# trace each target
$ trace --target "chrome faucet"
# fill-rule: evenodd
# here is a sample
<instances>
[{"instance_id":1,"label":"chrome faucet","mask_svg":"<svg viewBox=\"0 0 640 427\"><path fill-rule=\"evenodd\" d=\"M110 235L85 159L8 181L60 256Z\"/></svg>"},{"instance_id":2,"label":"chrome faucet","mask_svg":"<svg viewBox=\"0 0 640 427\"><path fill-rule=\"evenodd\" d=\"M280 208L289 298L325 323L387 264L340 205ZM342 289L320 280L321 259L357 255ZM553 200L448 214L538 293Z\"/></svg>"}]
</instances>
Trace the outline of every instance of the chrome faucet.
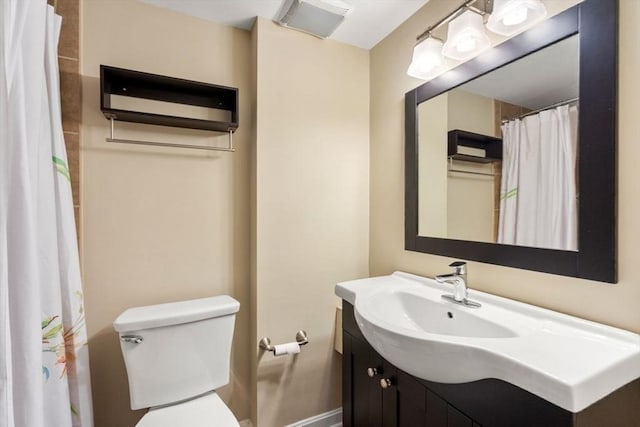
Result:
<instances>
[{"instance_id":1,"label":"chrome faucet","mask_svg":"<svg viewBox=\"0 0 640 427\"><path fill-rule=\"evenodd\" d=\"M478 308L482 305L468 299L467 279L466 262L456 261L448 265L454 269L453 273L435 276L435 280L440 283L446 283L454 286L454 291L453 295L446 294L441 297L455 303L475 308Z\"/></svg>"}]
</instances>

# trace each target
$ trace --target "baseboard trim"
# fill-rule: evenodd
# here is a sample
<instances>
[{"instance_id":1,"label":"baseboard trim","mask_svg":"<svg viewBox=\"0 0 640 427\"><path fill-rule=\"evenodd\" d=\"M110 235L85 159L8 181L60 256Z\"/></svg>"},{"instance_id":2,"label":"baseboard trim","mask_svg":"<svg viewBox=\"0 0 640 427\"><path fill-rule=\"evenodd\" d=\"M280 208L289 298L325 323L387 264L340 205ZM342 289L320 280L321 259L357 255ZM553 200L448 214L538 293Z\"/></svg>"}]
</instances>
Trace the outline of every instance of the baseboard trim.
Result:
<instances>
[{"instance_id":1,"label":"baseboard trim","mask_svg":"<svg viewBox=\"0 0 640 427\"><path fill-rule=\"evenodd\" d=\"M321 414L302 420L296 422L285 427L342 427L342 407L334 410Z\"/></svg>"},{"instance_id":2,"label":"baseboard trim","mask_svg":"<svg viewBox=\"0 0 640 427\"><path fill-rule=\"evenodd\" d=\"M247 419L239 422L239 426L242 427L252 427L252 423L251 420Z\"/></svg>"}]
</instances>

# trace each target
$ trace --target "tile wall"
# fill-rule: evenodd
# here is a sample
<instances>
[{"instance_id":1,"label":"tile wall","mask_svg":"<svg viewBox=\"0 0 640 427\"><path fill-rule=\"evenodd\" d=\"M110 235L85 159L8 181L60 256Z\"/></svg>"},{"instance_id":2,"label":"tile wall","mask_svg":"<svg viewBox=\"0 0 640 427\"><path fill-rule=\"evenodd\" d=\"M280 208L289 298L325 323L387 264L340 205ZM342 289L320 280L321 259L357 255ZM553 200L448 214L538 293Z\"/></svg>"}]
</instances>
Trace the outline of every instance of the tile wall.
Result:
<instances>
[{"instance_id":1,"label":"tile wall","mask_svg":"<svg viewBox=\"0 0 640 427\"><path fill-rule=\"evenodd\" d=\"M55 12L63 17L58 49L60 73L62 119L64 135L67 151L73 194L74 211L76 219L76 225L79 235L80 183L80 169L79 152L81 109L81 83L79 71L80 43L80 0L48 0L49 4L55 7Z\"/></svg>"}]
</instances>

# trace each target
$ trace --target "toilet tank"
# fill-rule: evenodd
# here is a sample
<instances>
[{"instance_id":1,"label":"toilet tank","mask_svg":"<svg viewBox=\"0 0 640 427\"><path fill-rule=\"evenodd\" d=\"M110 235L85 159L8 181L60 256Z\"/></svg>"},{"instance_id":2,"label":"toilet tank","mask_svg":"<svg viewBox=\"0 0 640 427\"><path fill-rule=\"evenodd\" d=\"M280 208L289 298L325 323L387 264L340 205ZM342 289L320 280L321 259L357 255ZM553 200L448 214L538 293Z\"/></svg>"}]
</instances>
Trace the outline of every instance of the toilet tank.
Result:
<instances>
[{"instance_id":1,"label":"toilet tank","mask_svg":"<svg viewBox=\"0 0 640 427\"><path fill-rule=\"evenodd\" d=\"M187 399L215 389L229 382L231 347L236 313L239 309L239 302L227 295L172 303L132 308L125 311L114 322L114 329L119 333L120 343L128 377L131 409L139 409L168 404Z\"/></svg>"}]
</instances>

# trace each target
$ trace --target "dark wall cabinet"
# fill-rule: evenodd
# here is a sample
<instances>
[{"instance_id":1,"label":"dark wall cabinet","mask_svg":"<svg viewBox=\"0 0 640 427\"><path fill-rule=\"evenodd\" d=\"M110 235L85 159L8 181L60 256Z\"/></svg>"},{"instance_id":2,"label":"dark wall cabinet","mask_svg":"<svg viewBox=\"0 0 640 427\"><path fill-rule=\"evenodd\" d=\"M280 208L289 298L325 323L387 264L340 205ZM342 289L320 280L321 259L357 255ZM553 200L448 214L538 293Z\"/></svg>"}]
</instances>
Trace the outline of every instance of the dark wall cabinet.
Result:
<instances>
[{"instance_id":1,"label":"dark wall cabinet","mask_svg":"<svg viewBox=\"0 0 640 427\"><path fill-rule=\"evenodd\" d=\"M511 384L499 380L491 379L462 384L441 384L418 379L402 371L386 361L368 344L356 324L352 305L343 301L343 427L551 427L640 426L640 416L637 403L640 389L640 382L631 383L580 413L574 414Z\"/></svg>"},{"instance_id":2,"label":"dark wall cabinet","mask_svg":"<svg viewBox=\"0 0 640 427\"><path fill-rule=\"evenodd\" d=\"M447 156L456 160L467 161L477 163L489 163L501 160L503 156L502 139L490 136L457 129L448 132L448 151ZM479 150L479 155L472 155L460 154L460 147L468 147Z\"/></svg>"},{"instance_id":3,"label":"dark wall cabinet","mask_svg":"<svg viewBox=\"0 0 640 427\"><path fill-rule=\"evenodd\" d=\"M159 75L109 66L100 65L101 99L101 110L107 119L111 119L130 122L157 125L224 132L235 131L238 127L238 89L229 87ZM117 108L112 107L112 96L119 96L201 107L226 112L229 120L220 121L174 116Z\"/></svg>"}]
</instances>

